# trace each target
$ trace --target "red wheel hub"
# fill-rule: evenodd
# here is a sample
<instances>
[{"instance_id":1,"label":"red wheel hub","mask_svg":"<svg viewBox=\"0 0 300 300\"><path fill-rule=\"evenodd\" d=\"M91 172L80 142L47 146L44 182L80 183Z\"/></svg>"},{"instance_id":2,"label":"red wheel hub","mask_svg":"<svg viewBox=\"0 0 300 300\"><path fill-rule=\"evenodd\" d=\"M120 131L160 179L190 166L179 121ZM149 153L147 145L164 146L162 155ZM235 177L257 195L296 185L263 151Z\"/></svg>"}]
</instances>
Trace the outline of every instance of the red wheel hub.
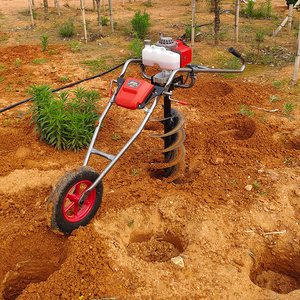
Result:
<instances>
[{"instance_id":1,"label":"red wheel hub","mask_svg":"<svg viewBox=\"0 0 300 300\"><path fill-rule=\"evenodd\" d=\"M75 184L69 191L66 196L64 200L62 209L64 218L69 222L74 223L80 221L86 217L92 208L94 204L96 195L96 191L94 188L86 200L83 205L79 205L79 201L84 191L88 189L93 183L87 180L83 180Z\"/></svg>"}]
</instances>

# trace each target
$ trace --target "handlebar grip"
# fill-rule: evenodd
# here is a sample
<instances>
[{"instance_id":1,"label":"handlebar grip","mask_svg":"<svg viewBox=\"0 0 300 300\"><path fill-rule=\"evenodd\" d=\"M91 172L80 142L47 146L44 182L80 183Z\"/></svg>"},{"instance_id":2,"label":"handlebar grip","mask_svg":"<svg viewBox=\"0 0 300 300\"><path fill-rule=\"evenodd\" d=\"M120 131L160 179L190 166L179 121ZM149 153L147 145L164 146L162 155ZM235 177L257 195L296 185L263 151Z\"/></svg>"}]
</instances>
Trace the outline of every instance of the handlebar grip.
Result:
<instances>
[{"instance_id":1,"label":"handlebar grip","mask_svg":"<svg viewBox=\"0 0 300 300\"><path fill-rule=\"evenodd\" d=\"M230 53L237 57L238 58L242 57L241 56L241 54L236 50L232 47L230 47L228 51L230 52L228 53Z\"/></svg>"}]
</instances>

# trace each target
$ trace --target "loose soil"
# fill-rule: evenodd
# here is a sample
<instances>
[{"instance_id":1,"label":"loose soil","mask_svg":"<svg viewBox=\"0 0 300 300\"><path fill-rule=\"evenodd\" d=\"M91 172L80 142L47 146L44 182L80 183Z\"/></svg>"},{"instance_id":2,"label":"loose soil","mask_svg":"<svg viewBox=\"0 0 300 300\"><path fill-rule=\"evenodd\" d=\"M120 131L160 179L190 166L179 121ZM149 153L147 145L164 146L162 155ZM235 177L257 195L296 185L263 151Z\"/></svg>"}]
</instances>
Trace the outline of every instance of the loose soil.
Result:
<instances>
[{"instance_id":1,"label":"loose soil","mask_svg":"<svg viewBox=\"0 0 300 300\"><path fill-rule=\"evenodd\" d=\"M61 176L84 163L85 152L59 151L40 141L27 114L31 101L0 114L0 151L1 155L0 178L0 234L1 238L0 299L176 299L300 299L300 204L299 165L300 143L298 87L289 85L294 67L287 62L280 66L249 65L243 74L229 78L223 75L199 75L193 89L175 90L173 98L188 102L187 106L173 104L186 116L185 133L185 171L175 184L156 176L151 165L160 158L155 149L162 145L160 140L149 137L151 133L163 132L158 122L149 122L144 131L104 179L104 196L99 211L89 224L76 230L70 236L51 231L47 214L47 201L52 189ZM56 32L55 22L61 22L53 6L46 19L40 2L36 1L37 12L36 27L30 28L30 18L18 12L27 10L26 1L1 0L0 61L0 108L26 99L26 87L34 84L47 83L55 88L65 85L60 78L69 77L66 84L92 76L88 67L80 62L105 56L107 65L115 65L130 55L128 47L133 38L126 38L123 29L137 10L146 8L151 16L150 36L153 41L157 41L159 32L176 37L190 17L188 6L173 0L175 8L170 8L168 1L153 2L153 7L145 7L142 2L115 4L115 16L119 29L112 35L107 27L103 36L89 34L90 41L86 44L82 43L82 32L70 40L59 38ZM144 111L133 111L115 106L106 119L96 144L102 151L114 153L131 137L144 115ZM209 30L195 46L195 61L215 66L230 55L224 51L231 44L230 39L213 48L213 40L208 38ZM110 81L117 78L120 70L87 82L81 85L101 92L102 99L99 103L102 111L107 103ZM66 21L70 16L80 23L79 1L63 1L60 7ZM295 53L296 43L284 30L277 42L290 53ZM202 24L211 19L204 2L198 2L197 21ZM88 165L101 172L108 162L102 158L93 157ZM50 36L50 51L42 52L39 38L43 33ZM279 23L286 12L285 1L275 1L273 7L280 15ZM96 16L91 3L86 3L88 20L95 25ZM293 102L294 108L290 116L284 113L283 107L286 102ZM128 75L141 78L138 65L129 69ZM236 47L242 52L248 48L247 35ZM233 15L223 15L222 20L233 28ZM264 22L242 19L242 23L264 26ZM254 115L240 114L241 105L245 105ZM71 42L79 42L79 52L67 45ZM276 23L268 21L267 25L277 29ZM112 139L114 134L121 136L119 140ZM157 108L156 116L161 115L161 108ZM275 95L279 100L271 102Z\"/></svg>"}]
</instances>

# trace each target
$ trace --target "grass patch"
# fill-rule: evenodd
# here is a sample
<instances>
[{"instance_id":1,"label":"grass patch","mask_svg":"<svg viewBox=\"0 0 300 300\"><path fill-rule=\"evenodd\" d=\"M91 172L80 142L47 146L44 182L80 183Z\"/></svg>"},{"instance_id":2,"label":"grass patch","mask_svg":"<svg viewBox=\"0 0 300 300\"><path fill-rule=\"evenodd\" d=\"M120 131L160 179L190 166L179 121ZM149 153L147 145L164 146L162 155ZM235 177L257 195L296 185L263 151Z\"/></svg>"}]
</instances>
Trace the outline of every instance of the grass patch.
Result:
<instances>
[{"instance_id":1,"label":"grass patch","mask_svg":"<svg viewBox=\"0 0 300 300\"><path fill-rule=\"evenodd\" d=\"M19 11L20 14L24 16L30 16L30 10L27 10L23 11ZM37 13L38 12L32 11L33 18L36 19L37 15Z\"/></svg>"},{"instance_id":2,"label":"grass patch","mask_svg":"<svg viewBox=\"0 0 300 300\"><path fill-rule=\"evenodd\" d=\"M93 73L98 72L102 70L108 70L112 67L111 65L106 63L106 59L109 58L113 58L110 56L105 56L100 59L90 60L81 61L80 63L89 67L90 71Z\"/></svg>"},{"instance_id":3,"label":"grass patch","mask_svg":"<svg viewBox=\"0 0 300 300\"><path fill-rule=\"evenodd\" d=\"M32 61L33 64L38 65L43 64L49 62L49 59L46 59L42 58L40 59L36 59Z\"/></svg>"}]
</instances>

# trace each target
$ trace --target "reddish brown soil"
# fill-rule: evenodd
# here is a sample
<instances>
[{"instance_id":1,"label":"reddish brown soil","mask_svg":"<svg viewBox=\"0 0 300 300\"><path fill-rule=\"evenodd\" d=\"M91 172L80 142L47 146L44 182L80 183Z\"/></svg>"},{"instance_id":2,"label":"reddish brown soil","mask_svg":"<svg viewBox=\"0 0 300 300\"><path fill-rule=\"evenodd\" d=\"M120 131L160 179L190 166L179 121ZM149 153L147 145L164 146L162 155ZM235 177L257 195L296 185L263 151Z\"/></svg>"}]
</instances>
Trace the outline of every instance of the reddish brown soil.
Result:
<instances>
[{"instance_id":1,"label":"reddish brown soil","mask_svg":"<svg viewBox=\"0 0 300 300\"><path fill-rule=\"evenodd\" d=\"M51 231L46 209L48 197L59 178L68 171L82 165L86 152L58 151L40 141L35 134L28 114L29 102L0 114L0 151L1 155L0 178L0 234L1 238L0 299L215 299L300 299L299 221L300 213L299 157L300 149L299 112L296 108L289 117L281 110L286 101L297 97L298 89L276 90L265 77L243 75L228 79L221 75L199 75L194 88L175 91L173 98L189 102L187 106L173 105L186 116L185 132L186 168L178 183L169 183L155 176L150 164L158 160L155 149L160 146L160 141L149 137L151 133L162 132L159 123L149 122L141 135L103 180L104 188L103 201L97 214L90 224L66 236ZM42 52L38 43L17 45L10 39L0 49L0 65L6 66L0 73L1 108L26 98L26 86L45 82L55 87L62 86L61 77L74 75L70 80L74 82L90 75L78 62L82 60L79 53L72 53L67 46L51 44L54 53ZM134 132L145 112L113 107L97 140L97 148L115 154ZM84 86L97 89L102 95L101 110L105 107L111 79L118 77L118 70L108 75L88 82ZM92 157L89 165L100 172L107 163L104 159ZM252 117L239 114L241 104L254 113ZM133 66L128 74L140 78L138 67ZM31 62L38 58L48 59L46 63L37 66ZM174 263L174 257L182 258L183 267ZM275 94L280 100L272 103L269 98ZM283 76L283 72L265 76ZM21 66L16 66L16 60L22 60ZM111 139L117 133L121 140ZM159 106L155 115L162 114Z\"/></svg>"}]
</instances>

